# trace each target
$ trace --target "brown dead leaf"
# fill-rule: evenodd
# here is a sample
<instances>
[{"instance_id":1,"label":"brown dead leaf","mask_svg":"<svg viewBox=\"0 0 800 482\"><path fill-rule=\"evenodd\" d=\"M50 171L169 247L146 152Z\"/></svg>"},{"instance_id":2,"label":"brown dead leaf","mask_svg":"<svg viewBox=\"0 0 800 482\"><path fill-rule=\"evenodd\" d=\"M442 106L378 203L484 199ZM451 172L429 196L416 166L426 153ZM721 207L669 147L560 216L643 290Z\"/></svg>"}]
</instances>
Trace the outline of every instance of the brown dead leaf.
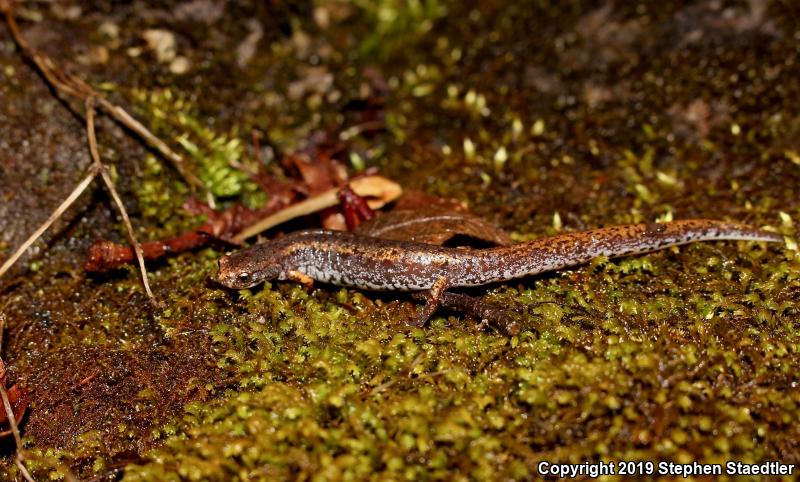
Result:
<instances>
[{"instance_id":1,"label":"brown dead leaf","mask_svg":"<svg viewBox=\"0 0 800 482\"><path fill-rule=\"evenodd\" d=\"M331 157L327 149L317 149L313 155L305 152L299 152L285 157L281 162L289 172L297 172L307 190L309 195L314 195L345 184L348 178L346 168L339 162Z\"/></svg>"},{"instance_id":2,"label":"brown dead leaf","mask_svg":"<svg viewBox=\"0 0 800 482\"><path fill-rule=\"evenodd\" d=\"M465 212L456 211L429 204L425 207L421 207L417 209L397 209L363 222L356 231L361 234L388 239L411 241L437 245L442 245L457 238L466 238L493 245L505 246L511 244L511 240L507 233L487 220Z\"/></svg>"},{"instance_id":3,"label":"brown dead leaf","mask_svg":"<svg viewBox=\"0 0 800 482\"><path fill-rule=\"evenodd\" d=\"M453 211L457 212L468 213L468 209L465 203L459 200L452 198L445 198L431 195L419 190L409 190L397 201L394 210L415 210L424 209L432 207L445 211Z\"/></svg>"}]
</instances>

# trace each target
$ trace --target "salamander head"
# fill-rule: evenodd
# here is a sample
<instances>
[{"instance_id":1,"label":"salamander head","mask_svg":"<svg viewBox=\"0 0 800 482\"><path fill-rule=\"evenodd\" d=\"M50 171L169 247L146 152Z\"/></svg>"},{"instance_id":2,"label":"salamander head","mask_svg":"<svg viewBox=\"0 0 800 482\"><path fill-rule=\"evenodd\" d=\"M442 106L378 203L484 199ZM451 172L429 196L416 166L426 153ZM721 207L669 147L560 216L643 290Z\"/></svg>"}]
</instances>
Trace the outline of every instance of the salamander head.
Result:
<instances>
[{"instance_id":1,"label":"salamander head","mask_svg":"<svg viewBox=\"0 0 800 482\"><path fill-rule=\"evenodd\" d=\"M267 280L278 279L286 279L285 269L275 256L256 252L258 245L254 248L242 250L219 258L219 270L215 281L226 287L234 289L243 289L255 286Z\"/></svg>"}]
</instances>

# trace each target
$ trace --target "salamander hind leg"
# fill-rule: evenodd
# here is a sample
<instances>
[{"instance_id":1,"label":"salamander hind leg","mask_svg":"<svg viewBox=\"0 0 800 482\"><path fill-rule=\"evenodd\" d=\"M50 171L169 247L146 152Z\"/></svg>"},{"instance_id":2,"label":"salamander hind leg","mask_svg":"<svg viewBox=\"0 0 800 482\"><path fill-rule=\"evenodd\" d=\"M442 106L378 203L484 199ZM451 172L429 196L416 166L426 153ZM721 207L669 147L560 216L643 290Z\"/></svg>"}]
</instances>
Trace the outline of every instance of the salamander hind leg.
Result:
<instances>
[{"instance_id":1,"label":"salamander hind leg","mask_svg":"<svg viewBox=\"0 0 800 482\"><path fill-rule=\"evenodd\" d=\"M424 326L440 305L441 299L443 294L450 285L449 281L444 277L442 277L437 279L426 293L426 301L422 310L411 324L415 326Z\"/></svg>"}]
</instances>

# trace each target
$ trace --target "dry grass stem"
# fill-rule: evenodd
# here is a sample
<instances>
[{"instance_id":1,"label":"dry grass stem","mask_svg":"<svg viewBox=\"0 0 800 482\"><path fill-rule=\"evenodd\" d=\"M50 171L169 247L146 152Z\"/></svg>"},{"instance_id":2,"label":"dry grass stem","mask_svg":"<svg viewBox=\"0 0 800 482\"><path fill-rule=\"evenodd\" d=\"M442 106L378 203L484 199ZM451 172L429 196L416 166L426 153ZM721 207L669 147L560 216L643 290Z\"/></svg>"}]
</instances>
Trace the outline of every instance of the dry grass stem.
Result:
<instances>
[{"instance_id":1,"label":"dry grass stem","mask_svg":"<svg viewBox=\"0 0 800 482\"><path fill-rule=\"evenodd\" d=\"M74 202L81 195L97 174L96 169L91 168L89 173L75 188L71 193L53 212L48 218L0 267L0 277L2 277L27 249L51 226L53 222L61 216Z\"/></svg>"},{"instance_id":2,"label":"dry grass stem","mask_svg":"<svg viewBox=\"0 0 800 482\"><path fill-rule=\"evenodd\" d=\"M143 256L142 248L135 235L133 227L127 212L108 172L106 166L102 164L97 146L96 133L94 123L94 96L89 96L86 101L86 110L87 130L89 145L94 167L99 172L120 212L122 218L125 225L138 262L144 288L149 298L154 300L154 296L150 288Z\"/></svg>"},{"instance_id":3,"label":"dry grass stem","mask_svg":"<svg viewBox=\"0 0 800 482\"><path fill-rule=\"evenodd\" d=\"M28 482L35 482L35 481L22 462L18 456L15 460L15 463L19 469L24 479Z\"/></svg>"},{"instance_id":4,"label":"dry grass stem","mask_svg":"<svg viewBox=\"0 0 800 482\"><path fill-rule=\"evenodd\" d=\"M17 450L16 455L15 462L26 481L31 482L35 481L22 463L22 449L23 449L20 432L16 422L16 418L11 405L5 385L5 381L6 373L5 364L2 360L2 356L0 356L0 367L2 367L2 375L0 375L0 397L2 397L3 406L6 416L9 421L10 430L9 431L14 437ZM0 313L0 354L2 351L2 344L5 325L5 315Z\"/></svg>"}]
</instances>

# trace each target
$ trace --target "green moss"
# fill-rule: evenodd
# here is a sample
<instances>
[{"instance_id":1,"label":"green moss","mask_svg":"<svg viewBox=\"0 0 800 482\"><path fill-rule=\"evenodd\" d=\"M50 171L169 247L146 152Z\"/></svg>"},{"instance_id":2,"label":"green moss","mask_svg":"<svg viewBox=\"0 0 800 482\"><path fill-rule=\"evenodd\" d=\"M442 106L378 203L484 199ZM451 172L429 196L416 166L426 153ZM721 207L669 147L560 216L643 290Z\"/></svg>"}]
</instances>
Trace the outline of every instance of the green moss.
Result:
<instances>
[{"instance_id":1,"label":"green moss","mask_svg":"<svg viewBox=\"0 0 800 482\"><path fill-rule=\"evenodd\" d=\"M359 47L360 54L366 57L386 57L405 47L412 45L417 39L430 31L435 21L447 14L447 6L439 0L413 0L409 1L387 0L374 1L364 0L348 0L347 3L351 3L361 10L360 17L368 24L372 26L372 32L363 39Z\"/></svg>"},{"instance_id":2,"label":"green moss","mask_svg":"<svg viewBox=\"0 0 800 482\"><path fill-rule=\"evenodd\" d=\"M183 149L183 154L193 161L198 176L214 195L222 197L243 196L252 203L259 199L249 199L245 194L254 195L258 190L242 170L233 167L234 164L248 163L244 155L244 148L236 130L226 134L215 132L199 119L196 105L185 96L168 89L150 91L138 90L131 91L133 98L148 120L152 131L161 137L172 140ZM157 191L164 197L164 191Z\"/></svg>"},{"instance_id":3,"label":"green moss","mask_svg":"<svg viewBox=\"0 0 800 482\"><path fill-rule=\"evenodd\" d=\"M175 180L171 180L167 173L168 169L161 160L157 159L151 154L144 158L144 166L142 178L137 185L136 193L142 210L142 215L159 223L164 223L168 221L172 221L176 218L175 213L179 211L181 204L187 193L187 189L183 183Z\"/></svg>"},{"instance_id":4,"label":"green moss","mask_svg":"<svg viewBox=\"0 0 800 482\"><path fill-rule=\"evenodd\" d=\"M240 388L209 404L190 404L174 435L150 455L150 464L127 469L124 480L231 480L310 477L321 479L360 479L374 473L386 479L449 477L456 472L477 477L529 478L533 453L519 446L520 433L531 444L549 447L568 436L571 457L580 459L601 456L613 449L618 457L696 460L689 450L709 435L709 422L727 438L703 451L705 460L721 460L756 453L750 437L764 429L752 416L746 399L713 381L723 373L738 379L753 350L784 358L788 352L770 343L760 348L731 338L715 344L704 338L709 317L721 316L716 303L696 294L696 303L684 306L670 290L651 300L640 293L641 283L657 288L661 282L648 271L626 269L623 263L606 263L603 268L612 284L603 289L605 296L618 291L619 300L611 312L594 304L601 277L576 292L568 277L536 282L526 291L501 290L494 295L522 305L540 301L529 311L537 328L512 339L445 325L438 318L429 329L406 330L402 320L386 319L389 312L366 297L344 290L313 295L294 285L269 286L244 295L251 315L232 319L211 330L223 364L240 372ZM751 395L779 410L794 396L779 389ZM652 427L652 417L666 405L676 410L668 429ZM669 332L685 329L674 321L685 315L689 340L674 345ZM628 432L649 448L645 453L621 443ZM602 325L578 315L588 308L609 318ZM646 256L639 265L663 270L664 262ZM765 282L767 274L746 265L740 269ZM737 304L739 317L755 308ZM689 375L705 365L709 375ZM727 294L727 304L745 295ZM568 456L557 449L549 456ZM717 403L701 403L712 395Z\"/></svg>"}]
</instances>

